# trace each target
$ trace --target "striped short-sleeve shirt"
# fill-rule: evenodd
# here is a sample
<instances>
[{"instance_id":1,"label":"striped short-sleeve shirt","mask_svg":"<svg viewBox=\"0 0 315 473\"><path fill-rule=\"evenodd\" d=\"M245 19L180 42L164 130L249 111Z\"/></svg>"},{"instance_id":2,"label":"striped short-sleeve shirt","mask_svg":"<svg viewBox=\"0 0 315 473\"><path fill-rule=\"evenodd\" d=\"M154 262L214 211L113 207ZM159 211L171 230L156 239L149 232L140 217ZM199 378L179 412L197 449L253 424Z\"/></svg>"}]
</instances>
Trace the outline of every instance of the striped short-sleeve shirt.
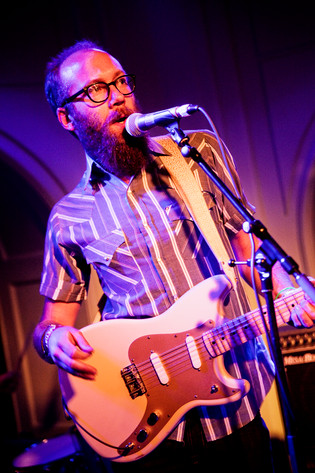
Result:
<instances>
[{"instance_id":1,"label":"striped short-sleeve shirt","mask_svg":"<svg viewBox=\"0 0 315 473\"><path fill-rule=\"evenodd\" d=\"M69 302L81 301L86 297L91 264L97 272L104 294L102 314L103 319L126 317L153 317L163 313L187 291L203 280L221 272L220 267L208 244L204 240L176 189L159 156L168 153L155 142L152 146L152 152L147 164L131 181L128 185L113 175L103 171L87 157L87 169L79 185L58 203L51 212L47 228L44 265L40 290L41 294L54 300ZM200 414L205 434L208 441L225 436L253 419L270 387L273 377L273 365L261 339L245 343L224 355L225 367L233 377L248 379L251 386L249 393L240 401L221 406L200 408ZM196 163L191 160L189 164L199 185L228 253L233 257L228 239L242 228L242 218ZM232 188L231 175L247 206L233 162L229 173L221 157L220 150L212 134L205 132L195 132L190 135L190 144L195 147L227 186ZM232 290L225 308L225 317L234 318L249 310L243 289L238 282L236 291ZM172 439L183 440L184 420L171 435Z\"/></svg>"}]
</instances>

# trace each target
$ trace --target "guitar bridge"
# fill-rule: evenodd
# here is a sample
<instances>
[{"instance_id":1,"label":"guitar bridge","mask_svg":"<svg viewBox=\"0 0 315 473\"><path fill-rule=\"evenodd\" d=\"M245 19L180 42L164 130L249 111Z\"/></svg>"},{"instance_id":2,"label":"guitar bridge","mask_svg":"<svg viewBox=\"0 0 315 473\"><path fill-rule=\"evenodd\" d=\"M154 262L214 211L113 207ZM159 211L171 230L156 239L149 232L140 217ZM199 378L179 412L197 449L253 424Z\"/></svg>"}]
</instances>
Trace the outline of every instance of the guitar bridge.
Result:
<instances>
[{"instance_id":1,"label":"guitar bridge","mask_svg":"<svg viewBox=\"0 0 315 473\"><path fill-rule=\"evenodd\" d=\"M121 370L121 374L124 381L131 397L133 399L146 393L146 389L141 377L134 363Z\"/></svg>"}]
</instances>

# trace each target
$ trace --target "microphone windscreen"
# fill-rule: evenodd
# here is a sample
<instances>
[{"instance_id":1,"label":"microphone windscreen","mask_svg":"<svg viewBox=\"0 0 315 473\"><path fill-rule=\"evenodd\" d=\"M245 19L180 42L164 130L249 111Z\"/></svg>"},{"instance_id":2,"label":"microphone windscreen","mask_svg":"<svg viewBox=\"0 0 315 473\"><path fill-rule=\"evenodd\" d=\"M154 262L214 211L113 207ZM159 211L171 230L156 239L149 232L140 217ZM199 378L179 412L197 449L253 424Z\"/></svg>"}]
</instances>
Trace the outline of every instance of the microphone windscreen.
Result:
<instances>
[{"instance_id":1,"label":"microphone windscreen","mask_svg":"<svg viewBox=\"0 0 315 473\"><path fill-rule=\"evenodd\" d=\"M125 123L125 128L128 134L134 137L139 137L144 135L146 133L142 131L141 131L137 125L137 119L142 116L141 115L140 113L132 113L127 119Z\"/></svg>"}]
</instances>

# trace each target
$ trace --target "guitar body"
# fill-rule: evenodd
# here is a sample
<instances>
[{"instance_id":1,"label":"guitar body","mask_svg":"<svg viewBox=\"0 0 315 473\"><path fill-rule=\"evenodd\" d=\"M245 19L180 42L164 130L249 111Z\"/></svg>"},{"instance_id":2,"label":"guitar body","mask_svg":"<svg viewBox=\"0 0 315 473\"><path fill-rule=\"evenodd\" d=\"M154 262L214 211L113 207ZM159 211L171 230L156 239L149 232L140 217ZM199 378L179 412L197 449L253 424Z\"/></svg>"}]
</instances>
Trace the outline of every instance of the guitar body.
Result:
<instances>
[{"instance_id":1,"label":"guitar body","mask_svg":"<svg viewBox=\"0 0 315 473\"><path fill-rule=\"evenodd\" d=\"M95 351L87 362L96 367L98 373L95 381L81 379L59 369L59 376L62 395L68 411L81 434L92 448L102 456L116 462L126 462L136 460L149 453L170 434L187 411L198 405L218 405L238 400L249 391L249 382L232 378L224 368L222 356L212 357L203 341L203 334L223 322L221 302L229 292L230 286L226 277L220 275L207 279L196 286L177 301L170 309L160 316L141 320L123 319L104 321L85 327L82 332Z\"/></svg>"}]
</instances>

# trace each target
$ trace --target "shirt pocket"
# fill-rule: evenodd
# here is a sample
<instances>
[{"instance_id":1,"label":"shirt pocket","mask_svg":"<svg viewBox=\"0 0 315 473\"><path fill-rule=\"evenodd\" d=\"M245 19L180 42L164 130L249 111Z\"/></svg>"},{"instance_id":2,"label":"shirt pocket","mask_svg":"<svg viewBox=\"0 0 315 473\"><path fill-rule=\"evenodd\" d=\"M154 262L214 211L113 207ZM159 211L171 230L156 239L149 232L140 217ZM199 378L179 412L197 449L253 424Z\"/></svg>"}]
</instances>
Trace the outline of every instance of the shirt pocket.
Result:
<instances>
[{"instance_id":1,"label":"shirt pocket","mask_svg":"<svg viewBox=\"0 0 315 473\"><path fill-rule=\"evenodd\" d=\"M124 236L117 232L112 232L100 237L100 239L96 239L89 242L86 245L83 249L83 253L85 257L88 264L100 263L109 266L118 247L120 247L125 241Z\"/></svg>"},{"instance_id":2,"label":"shirt pocket","mask_svg":"<svg viewBox=\"0 0 315 473\"><path fill-rule=\"evenodd\" d=\"M191 261L200 258L204 258L209 251L208 246L203 239L200 239L200 232L197 225L190 214L184 201L176 194L176 200L171 200L165 204L164 211L168 218L169 224L172 229L174 237L183 259ZM216 207L214 199L210 192L204 192L203 197L210 214L210 218L217 220L216 211Z\"/></svg>"},{"instance_id":3,"label":"shirt pocket","mask_svg":"<svg viewBox=\"0 0 315 473\"><path fill-rule=\"evenodd\" d=\"M112 232L92 241L87 244L83 250L87 263L92 264L97 273L104 292L107 296L114 297L125 297L125 294L134 291L141 279L141 274L125 244L125 239L123 235L117 232Z\"/></svg>"},{"instance_id":4,"label":"shirt pocket","mask_svg":"<svg viewBox=\"0 0 315 473\"><path fill-rule=\"evenodd\" d=\"M188 220L192 221L191 216L186 206L184 201L179 196L175 189L168 189L167 196L160 204L163 210L166 215L169 222L175 222L179 220Z\"/></svg>"},{"instance_id":5,"label":"shirt pocket","mask_svg":"<svg viewBox=\"0 0 315 473\"><path fill-rule=\"evenodd\" d=\"M167 217L170 222L174 222L180 220L188 220L193 222L192 217L184 201L178 194L175 190L169 191L169 198L162 202L162 206ZM206 203L206 205L209 210L210 211L215 208L215 203L214 198L210 192L203 192L203 197Z\"/></svg>"}]
</instances>

